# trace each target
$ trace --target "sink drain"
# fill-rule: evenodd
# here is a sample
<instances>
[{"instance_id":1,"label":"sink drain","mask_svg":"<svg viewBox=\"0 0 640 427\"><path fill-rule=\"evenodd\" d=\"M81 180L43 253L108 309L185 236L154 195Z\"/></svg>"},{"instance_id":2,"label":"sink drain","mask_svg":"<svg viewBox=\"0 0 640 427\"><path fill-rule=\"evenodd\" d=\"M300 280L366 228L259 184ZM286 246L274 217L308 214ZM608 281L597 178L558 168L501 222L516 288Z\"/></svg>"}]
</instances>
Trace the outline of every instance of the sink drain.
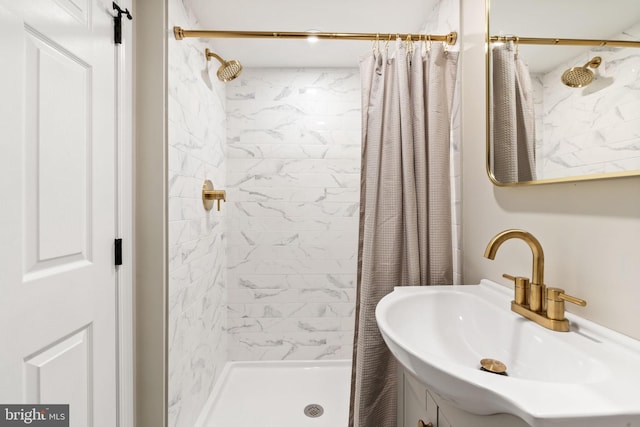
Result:
<instances>
[{"instance_id":1,"label":"sink drain","mask_svg":"<svg viewBox=\"0 0 640 427\"><path fill-rule=\"evenodd\" d=\"M505 364L495 359L485 358L480 361L480 365L481 365L480 369L484 371L496 374L503 375L507 376L507 368Z\"/></svg>"},{"instance_id":2,"label":"sink drain","mask_svg":"<svg viewBox=\"0 0 640 427\"><path fill-rule=\"evenodd\" d=\"M314 418L320 417L324 412L324 410L322 406L318 404L308 404L304 409L304 414L309 417Z\"/></svg>"}]
</instances>

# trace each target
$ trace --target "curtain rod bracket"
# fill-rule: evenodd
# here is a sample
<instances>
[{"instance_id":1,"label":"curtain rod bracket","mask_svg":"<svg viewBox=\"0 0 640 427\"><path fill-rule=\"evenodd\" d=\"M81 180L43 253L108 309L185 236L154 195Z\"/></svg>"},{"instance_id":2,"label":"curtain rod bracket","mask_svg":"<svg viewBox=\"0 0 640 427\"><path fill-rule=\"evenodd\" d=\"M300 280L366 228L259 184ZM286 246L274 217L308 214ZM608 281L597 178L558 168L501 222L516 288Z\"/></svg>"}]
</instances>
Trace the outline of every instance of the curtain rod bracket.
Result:
<instances>
[{"instance_id":1,"label":"curtain rod bracket","mask_svg":"<svg viewBox=\"0 0 640 427\"><path fill-rule=\"evenodd\" d=\"M183 40L184 38L184 31L181 27L177 26L174 26L173 31L174 29L174 35L177 41L178 40Z\"/></svg>"}]
</instances>

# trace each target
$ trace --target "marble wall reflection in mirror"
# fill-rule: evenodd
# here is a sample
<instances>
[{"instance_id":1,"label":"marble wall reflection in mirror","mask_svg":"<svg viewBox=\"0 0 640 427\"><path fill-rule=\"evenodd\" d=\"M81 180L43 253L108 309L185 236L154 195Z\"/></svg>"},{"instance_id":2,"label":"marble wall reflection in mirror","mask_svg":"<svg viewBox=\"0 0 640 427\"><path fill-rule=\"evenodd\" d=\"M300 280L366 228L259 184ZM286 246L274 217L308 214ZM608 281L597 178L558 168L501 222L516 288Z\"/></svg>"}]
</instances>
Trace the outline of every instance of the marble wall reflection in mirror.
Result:
<instances>
[{"instance_id":1,"label":"marble wall reflection in mirror","mask_svg":"<svg viewBox=\"0 0 640 427\"><path fill-rule=\"evenodd\" d=\"M640 44L633 47L540 45L509 42L491 42L488 50L489 88L488 112L489 122L487 156L489 175L496 184L531 183L603 178L640 174ZM556 0L486 0L489 13L488 31L491 36L514 36L521 38L623 40L640 41L640 0L564 0L560 3ZM571 87L562 81L563 72L574 67L578 79L593 72L594 81L581 87ZM584 66L595 57L603 58L600 65Z\"/></svg>"}]
</instances>

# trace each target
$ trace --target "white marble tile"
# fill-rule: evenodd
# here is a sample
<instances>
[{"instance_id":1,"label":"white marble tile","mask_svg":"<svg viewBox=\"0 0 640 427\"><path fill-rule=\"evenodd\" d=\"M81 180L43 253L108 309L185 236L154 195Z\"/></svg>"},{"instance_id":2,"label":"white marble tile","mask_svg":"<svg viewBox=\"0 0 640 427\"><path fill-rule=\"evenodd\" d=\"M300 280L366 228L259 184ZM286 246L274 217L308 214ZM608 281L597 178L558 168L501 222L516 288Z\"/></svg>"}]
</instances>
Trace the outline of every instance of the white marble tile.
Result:
<instances>
[{"instance_id":1,"label":"white marble tile","mask_svg":"<svg viewBox=\"0 0 640 427\"><path fill-rule=\"evenodd\" d=\"M200 197L203 180L210 177L217 186L224 187L226 180L225 158L226 154L225 100L224 87L221 83L207 79L202 73L205 63L202 53L206 44L197 40L178 41L169 38L168 99L168 245L169 269L168 358L169 392L168 427L191 427L195 421L227 359L226 321L227 317L226 300L225 210L221 212L205 212ZM169 26L178 25L194 28L198 23L180 0L170 0L169 5Z\"/></svg>"},{"instance_id":2,"label":"white marble tile","mask_svg":"<svg viewBox=\"0 0 640 427\"><path fill-rule=\"evenodd\" d=\"M319 288L334 289L355 289L355 277L350 274L316 274L270 275L258 275L244 274L236 277L236 280L228 280L229 288L246 289L315 289Z\"/></svg>"},{"instance_id":3,"label":"white marble tile","mask_svg":"<svg viewBox=\"0 0 640 427\"><path fill-rule=\"evenodd\" d=\"M232 206L234 215L240 216L257 217L278 217L285 221L292 217L316 218L329 217L358 217L358 202L331 202L327 201L315 202L279 202L270 200L262 202L234 202Z\"/></svg>"},{"instance_id":4,"label":"white marble tile","mask_svg":"<svg viewBox=\"0 0 640 427\"><path fill-rule=\"evenodd\" d=\"M340 318L323 317L321 318L314 317L312 318L257 318L259 319L240 318L230 319L227 323L227 331L231 332L250 333L258 333L263 332L267 333L308 332L329 332L350 331L353 327L350 322L346 322Z\"/></svg>"},{"instance_id":5,"label":"white marble tile","mask_svg":"<svg viewBox=\"0 0 640 427\"><path fill-rule=\"evenodd\" d=\"M305 332L287 332L276 334L255 333L237 334L231 334L229 346L230 356L237 360L253 360L257 358L261 360L304 360L327 359L338 359L350 355L352 350L352 332Z\"/></svg>"},{"instance_id":6,"label":"white marble tile","mask_svg":"<svg viewBox=\"0 0 640 427\"><path fill-rule=\"evenodd\" d=\"M302 143L296 144L292 143L284 144L246 144L230 143L227 149L230 158L241 158L252 159L256 158L295 159L351 159L359 162L361 157L361 147L359 139L355 139L350 145L344 144L310 144Z\"/></svg>"},{"instance_id":7,"label":"white marble tile","mask_svg":"<svg viewBox=\"0 0 640 427\"><path fill-rule=\"evenodd\" d=\"M339 260L325 259L313 259L273 260L253 259L249 258L235 263L228 262L228 268L243 273L247 272L253 274L282 274L286 275L297 274L343 274L356 273L357 268L354 264L356 263L356 259Z\"/></svg>"},{"instance_id":8,"label":"white marble tile","mask_svg":"<svg viewBox=\"0 0 640 427\"><path fill-rule=\"evenodd\" d=\"M228 296L230 300L240 304L256 302L265 303L275 302L278 303L294 303L300 301L311 301L319 303L347 302L351 302L355 301L355 291L352 289L331 289L327 287L321 288L285 289L228 289Z\"/></svg>"},{"instance_id":9,"label":"white marble tile","mask_svg":"<svg viewBox=\"0 0 640 427\"><path fill-rule=\"evenodd\" d=\"M320 202L324 201L333 202L345 202L358 203L360 196L359 188L339 187L332 186L328 187L299 188L288 186L282 186L278 187L270 186L257 187L249 184L241 184L226 191L230 199L239 202L253 202L276 201L301 202Z\"/></svg>"},{"instance_id":10,"label":"white marble tile","mask_svg":"<svg viewBox=\"0 0 640 427\"><path fill-rule=\"evenodd\" d=\"M281 247L285 246L292 247L292 246L304 248L309 247L327 247L337 241L341 242L341 246L351 247L356 247L357 243L357 235L347 230L337 230L318 231L314 230L286 231L241 230L236 230L232 231L233 237L229 238L235 242L229 247L235 247L244 248L256 246L272 246Z\"/></svg>"},{"instance_id":11,"label":"white marble tile","mask_svg":"<svg viewBox=\"0 0 640 427\"><path fill-rule=\"evenodd\" d=\"M267 245L245 247L229 246L228 261L229 265L238 265L243 264L245 260L258 259L265 261L290 261L311 260L315 261L324 260L335 260L339 262L346 260L352 261L357 259L357 245L352 245L348 246L344 245L336 246L332 242L324 245L312 246L265 246ZM242 268L246 268L246 264Z\"/></svg>"},{"instance_id":12,"label":"white marble tile","mask_svg":"<svg viewBox=\"0 0 640 427\"><path fill-rule=\"evenodd\" d=\"M444 34L454 31L459 33L460 29L460 1L441 0L432 3L432 7L427 16L425 23L421 29L420 33L440 34ZM459 50L460 46L460 42L454 46L449 47L452 50Z\"/></svg>"},{"instance_id":13,"label":"white marble tile","mask_svg":"<svg viewBox=\"0 0 640 427\"><path fill-rule=\"evenodd\" d=\"M237 216L229 218L229 227L231 231L240 230L288 231L311 230L343 230L348 231L358 227L359 218L357 216L349 217L334 217L330 218L322 217L315 218L311 217L290 217L285 221L277 217L261 217Z\"/></svg>"},{"instance_id":14,"label":"white marble tile","mask_svg":"<svg viewBox=\"0 0 640 427\"><path fill-rule=\"evenodd\" d=\"M287 186L291 187L304 188L330 187L337 188L355 188L360 183L360 175L356 173L324 173L320 172L316 173L291 173L263 174L233 172L229 174L228 181L229 188L233 188L243 184L260 187L270 186L281 187Z\"/></svg>"},{"instance_id":15,"label":"white marble tile","mask_svg":"<svg viewBox=\"0 0 640 427\"><path fill-rule=\"evenodd\" d=\"M350 318L356 309L352 302L344 303L327 303L307 302L285 303L263 303L253 302L247 304L231 303L227 306L229 319L241 317L261 318L274 317L341 317Z\"/></svg>"},{"instance_id":16,"label":"white marble tile","mask_svg":"<svg viewBox=\"0 0 640 427\"><path fill-rule=\"evenodd\" d=\"M542 99L536 94L536 124L537 134L538 176L548 178L588 173L601 173L612 170L619 171L623 164L633 167L634 162L623 160L635 157L640 151L640 87L636 87L640 77L640 55L632 48L620 48L598 47L568 60L564 64L542 76L535 76L533 83L542 82ZM569 67L580 66L596 55L602 56L602 65L595 71L596 79L588 86L578 89L570 88L562 84L560 76ZM624 33L623 37L640 31L640 24Z\"/></svg>"},{"instance_id":17,"label":"white marble tile","mask_svg":"<svg viewBox=\"0 0 640 427\"><path fill-rule=\"evenodd\" d=\"M325 159L231 159L227 161L227 168L230 170L241 170L246 174L283 174L302 173L325 174L329 173L350 174L360 175L360 163L349 159L335 159L328 163Z\"/></svg>"},{"instance_id":18,"label":"white marble tile","mask_svg":"<svg viewBox=\"0 0 640 427\"><path fill-rule=\"evenodd\" d=\"M357 254L360 155L360 85L358 69L260 69L247 71L230 85L227 98L228 116L228 183L231 208L230 212L228 249L229 311L229 354L232 359L247 360L348 357L350 352L339 339L326 337L345 327L348 335L352 334L355 293L354 288ZM300 334L312 333L314 337L287 337L287 332Z\"/></svg>"}]
</instances>

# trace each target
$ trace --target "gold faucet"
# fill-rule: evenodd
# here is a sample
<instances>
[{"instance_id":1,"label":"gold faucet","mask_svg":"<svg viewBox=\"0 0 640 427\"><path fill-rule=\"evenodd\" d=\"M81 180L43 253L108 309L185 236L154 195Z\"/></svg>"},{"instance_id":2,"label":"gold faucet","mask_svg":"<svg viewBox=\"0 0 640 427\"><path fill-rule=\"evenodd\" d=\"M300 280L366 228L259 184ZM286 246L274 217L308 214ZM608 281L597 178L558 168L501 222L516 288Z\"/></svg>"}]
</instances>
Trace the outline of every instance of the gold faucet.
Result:
<instances>
[{"instance_id":1,"label":"gold faucet","mask_svg":"<svg viewBox=\"0 0 640 427\"><path fill-rule=\"evenodd\" d=\"M494 261L498 248L506 241L513 238L519 238L528 244L531 249L533 257L532 281L524 277L514 277L506 274L502 276L514 281L515 289L515 297L511 304L511 310L551 330L564 332L569 331L569 322L564 315L564 302L567 301L582 306L586 306L586 301L565 294L563 289L555 288L546 288L544 281L544 254L540 242L530 233L523 230L512 229L503 231L491 239L483 256Z\"/></svg>"}]
</instances>

